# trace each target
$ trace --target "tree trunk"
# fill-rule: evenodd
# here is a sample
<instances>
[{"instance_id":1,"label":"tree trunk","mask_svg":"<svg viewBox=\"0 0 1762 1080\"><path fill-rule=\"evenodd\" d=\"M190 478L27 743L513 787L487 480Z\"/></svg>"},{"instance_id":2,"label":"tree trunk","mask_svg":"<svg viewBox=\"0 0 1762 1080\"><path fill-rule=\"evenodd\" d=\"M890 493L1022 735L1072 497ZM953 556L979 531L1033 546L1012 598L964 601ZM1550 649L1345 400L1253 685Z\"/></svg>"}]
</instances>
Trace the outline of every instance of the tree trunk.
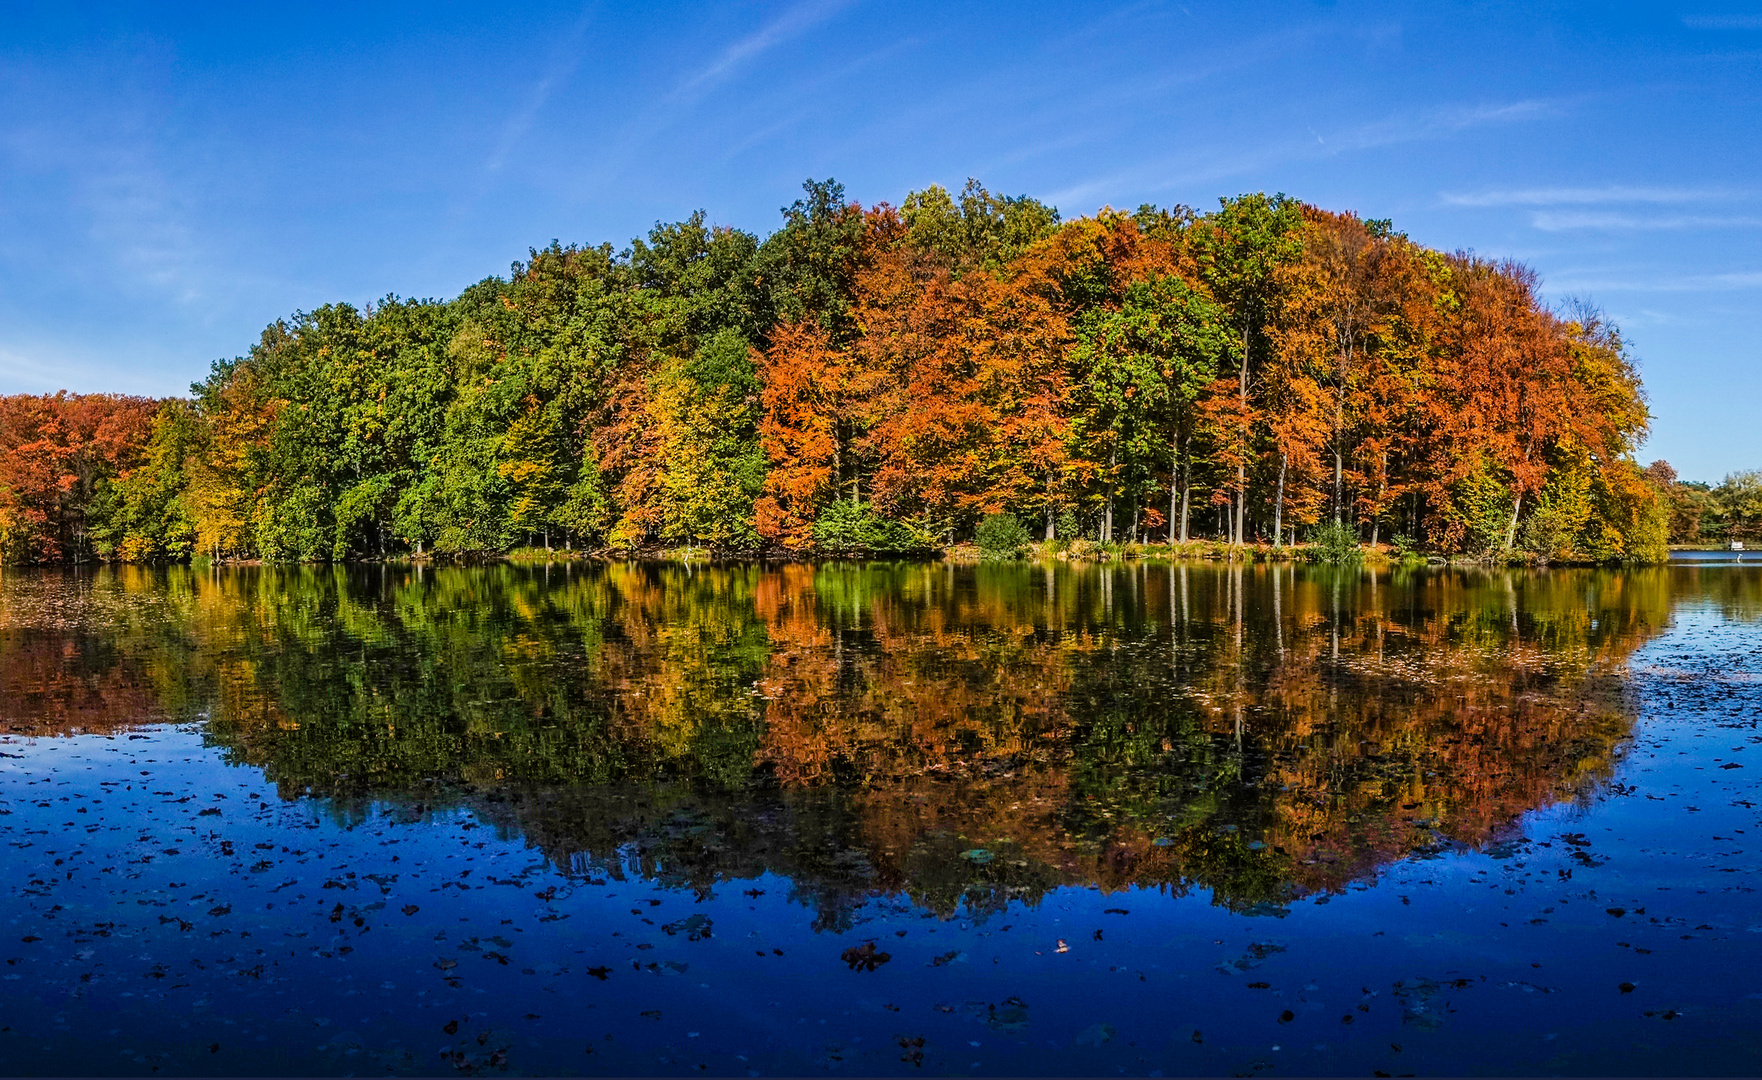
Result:
<instances>
[{"instance_id":1,"label":"tree trunk","mask_svg":"<svg viewBox=\"0 0 1762 1080\"><path fill-rule=\"evenodd\" d=\"M1380 472L1374 513L1372 517L1372 527L1370 541L1372 549L1376 549L1380 528L1380 517L1384 510L1384 498L1387 488L1388 466L1388 455L1386 450L1380 454Z\"/></svg>"},{"instance_id":2,"label":"tree trunk","mask_svg":"<svg viewBox=\"0 0 1762 1080\"><path fill-rule=\"evenodd\" d=\"M1274 537L1274 549L1280 548L1282 540L1282 517L1283 501L1288 465L1288 453L1281 453L1281 462L1275 506Z\"/></svg>"},{"instance_id":3,"label":"tree trunk","mask_svg":"<svg viewBox=\"0 0 1762 1080\"><path fill-rule=\"evenodd\" d=\"M1107 491L1102 526L1102 543L1111 542L1113 538L1115 487L1114 471L1117 466L1117 442L1110 451L1109 474L1107 484Z\"/></svg>"},{"instance_id":4,"label":"tree trunk","mask_svg":"<svg viewBox=\"0 0 1762 1080\"><path fill-rule=\"evenodd\" d=\"M1342 457L1337 440L1332 450L1335 460L1335 472L1333 498L1334 520L1336 525L1342 524L1343 512L1342 499L1343 479L1343 468Z\"/></svg>"},{"instance_id":5,"label":"tree trunk","mask_svg":"<svg viewBox=\"0 0 1762 1080\"><path fill-rule=\"evenodd\" d=\"M1177 530L1182 527L1177 522L1179 491L1179 463L1177 459L1171 473L1170 486L1170 496L1167 535L1167 542L1172 545L1176 542Z\"/></svg>"},{"instance_id":6,"label":"tree trunk","mask_svg":"<svg viewBox=\"0 0 1762 1080\"><path fill-rule=\"evenodd\" d=\"M1512 549L1515 539L1515 533L1519 517L1523 495L1522 491L1518 492L1514 501L1514 507L1505 542L1504 548L1507 553Z\"/></svg>"},{"instance_id":7,"label":"tree trunk","mask_svg":"<svg viewBox=\"0 0 1762 1080\"><path fill-rule=\"evenodd\" d=\"M844 472L842 448L843 440L842 423L835 421L833 427L833 472L832 487L833 501L837 500L837 492L842 488L844 477Z\"/></svg>"},{"instance_id":8,"label":"tree trunk","mask_svg":"<svg viewBox=\"0 0 1762 1080\"><path fill-rule=\"evenodd\" d=\"M1233 531L1233 544L1242 545L1245 539L1246 479L1246 454L1248 449L1245 445L1242 449L1244 459L1238 464L1235 515ZM1239 397L1245 415L1247 411L1250 356L1250 328L1245 322L1243 332L1244 348L1239 377Z\"/></svg>"},{"instance_id":9,"label":"tree trunk","mask_svg":"<svg viewBox=\"0 0 1762 1080\"><path fill-rule=\"evenodd\" d=\"M1184 544L1190 539L1190 505L1191 483L1190 436L1183 438L1181 458L1182 471L1181 476L1182 485L1181 504L1180 540Z\"/></svg>"}]
</instances>

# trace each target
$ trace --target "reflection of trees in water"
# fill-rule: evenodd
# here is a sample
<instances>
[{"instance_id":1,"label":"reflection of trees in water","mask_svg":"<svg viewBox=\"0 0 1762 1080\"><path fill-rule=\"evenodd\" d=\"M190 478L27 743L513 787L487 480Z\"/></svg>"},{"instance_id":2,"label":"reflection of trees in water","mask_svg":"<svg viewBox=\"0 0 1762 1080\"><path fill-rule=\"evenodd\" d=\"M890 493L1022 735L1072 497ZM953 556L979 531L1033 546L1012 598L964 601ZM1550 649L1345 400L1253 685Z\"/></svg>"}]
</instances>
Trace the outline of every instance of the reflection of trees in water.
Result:
<instances>
[{"instance_id":1,"label":"reflection of trees in water","mask_svg":"<svg viewBox=\"0 0 1762 1080\"><path fill-rule=\"evenodd\" d=\"M1741 622L1762 621L1762 558L1753 552L1744 557L1752 562L1749 566L1677 564L1650 569L1649 574L1672 579L1672 587L1677 595L1696 596L1727 620Z\"/></svg>"},{"instance_id":2,"label":"reflection of trees in water","mask_svg":"<svg viewBox=\"0 0 1762 1080\"><path fill-rule=\"evenodd\" d=\"M138 717L207 715L207 736L235 761L264 769L286 795L469 804L581 872L637 873L700 889L767 871L786 875L832 926L868 897L902 893L938 911L992 907L1069 882L1207 889L1239 908L1342 885L1390 860L1451 844L1483 844L1523 810L1585 795L1608 774L1631 721L1616 675L1624 658L1665 624L1671 571L1395 575L1274 567L1057 567L905 564L700 568L628 564L593 568L122 570L79 580L76 595L7 580L0 592L1 676L13 729L94 730Z\"/></svg>"},{"instance_id":3,"label":"reflection of trees in water","mask_svg":"<svg viewBox=\"0 0 1762 1080\"><path fill-rule=\"evenodd\" d=\"M162 588L165 579L134 570L94 577L65 571L0 571L0 734L27 735L108 734L188 714L191 690L181 679L181 665L158 663L159 657L175 657L189 652L186 592Z\"/></svg>"},{"instance_id":4,"label":"reflection of trees in water","mask_svg":"<svg viewBox=\"0 0 1762 1080\"><path fill-rule=\"evenodd\" d=\"M0 632L0 734L109 734L159 718L158 704L139 668L118 656L104 638L11 628Z\"/></svg>"}]
</instances>

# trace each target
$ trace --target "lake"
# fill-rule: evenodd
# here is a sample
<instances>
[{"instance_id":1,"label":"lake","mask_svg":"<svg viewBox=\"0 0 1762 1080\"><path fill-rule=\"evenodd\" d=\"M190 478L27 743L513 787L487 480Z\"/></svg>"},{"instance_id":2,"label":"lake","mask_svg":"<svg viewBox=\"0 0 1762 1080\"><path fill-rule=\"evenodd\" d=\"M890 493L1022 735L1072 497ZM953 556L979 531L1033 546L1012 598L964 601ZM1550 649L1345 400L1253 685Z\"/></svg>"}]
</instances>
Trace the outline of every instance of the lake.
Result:
<instances>
[{"instance_id":1,"label":"lake","mask_svg":"<svg viewBox=\"0 0 1762 1080\"><path fill-rule=\"evenodd\" d=\"M8 570L0 577L0 1072L19 1074L1349 1074L1762 1073L1762 898L1756 873L1762 809L1762 566L1716 560L1635 570L1399 571L1298 566L831 564Z\"/></svg>"}]
</instances>

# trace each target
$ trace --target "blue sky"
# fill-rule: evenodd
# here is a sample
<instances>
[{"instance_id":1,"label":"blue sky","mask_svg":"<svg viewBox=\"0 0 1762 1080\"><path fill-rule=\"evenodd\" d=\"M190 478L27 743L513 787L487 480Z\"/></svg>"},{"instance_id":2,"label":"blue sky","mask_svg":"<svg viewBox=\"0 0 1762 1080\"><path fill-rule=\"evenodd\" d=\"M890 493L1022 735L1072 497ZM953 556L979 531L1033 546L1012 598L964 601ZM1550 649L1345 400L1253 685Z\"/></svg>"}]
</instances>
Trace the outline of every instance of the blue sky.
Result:
<instances>
[{"instance_id":1,"label":"blue sky","mask_svg":"<svg viewBox=\"0 0 1762 1080\"><path fill-rule=\"evenodd\" d=\"M618 243L702 207L712 220L766 234L806 177L836 177L864 204L975 175L995 191L1040 196L1069 216L1148 202L1213 206L1218 196L1262 189L1383 218L1429 245L1523 259L1541 272L1548 298L1587 297L1616 317L1642 367L1656 419L1641 460L1667 457L1686 478L1713 480L1762 458L1762 4L1161 3L1073 5L1018 3L428 4L402 6L9 4L0 28L0 392L70 389L179 394L218 357L240 354L269 320L330 301L453 294L550 240Z\"/></svg>"}]
</instances>

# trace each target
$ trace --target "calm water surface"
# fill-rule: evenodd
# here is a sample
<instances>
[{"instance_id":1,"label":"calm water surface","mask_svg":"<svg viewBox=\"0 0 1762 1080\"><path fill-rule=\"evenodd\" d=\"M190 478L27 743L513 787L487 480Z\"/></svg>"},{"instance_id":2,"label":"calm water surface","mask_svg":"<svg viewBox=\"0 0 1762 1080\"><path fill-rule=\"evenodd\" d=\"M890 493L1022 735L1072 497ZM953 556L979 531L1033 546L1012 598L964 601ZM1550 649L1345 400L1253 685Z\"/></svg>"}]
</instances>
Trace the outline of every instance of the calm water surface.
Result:
<instances>
[{"instance_id":1,"label":"calm water surface","mask_svg":"<svg viewBox=\"0 0 1762 1080\"><path fill-rule=\"evenodd\" d=\"M0 575L0 1073L1236 1074L1762 1073L1762 729L1762 564L1520 573L840 564L797 566L30 572Z\"/></svg>"}]
</instances>

